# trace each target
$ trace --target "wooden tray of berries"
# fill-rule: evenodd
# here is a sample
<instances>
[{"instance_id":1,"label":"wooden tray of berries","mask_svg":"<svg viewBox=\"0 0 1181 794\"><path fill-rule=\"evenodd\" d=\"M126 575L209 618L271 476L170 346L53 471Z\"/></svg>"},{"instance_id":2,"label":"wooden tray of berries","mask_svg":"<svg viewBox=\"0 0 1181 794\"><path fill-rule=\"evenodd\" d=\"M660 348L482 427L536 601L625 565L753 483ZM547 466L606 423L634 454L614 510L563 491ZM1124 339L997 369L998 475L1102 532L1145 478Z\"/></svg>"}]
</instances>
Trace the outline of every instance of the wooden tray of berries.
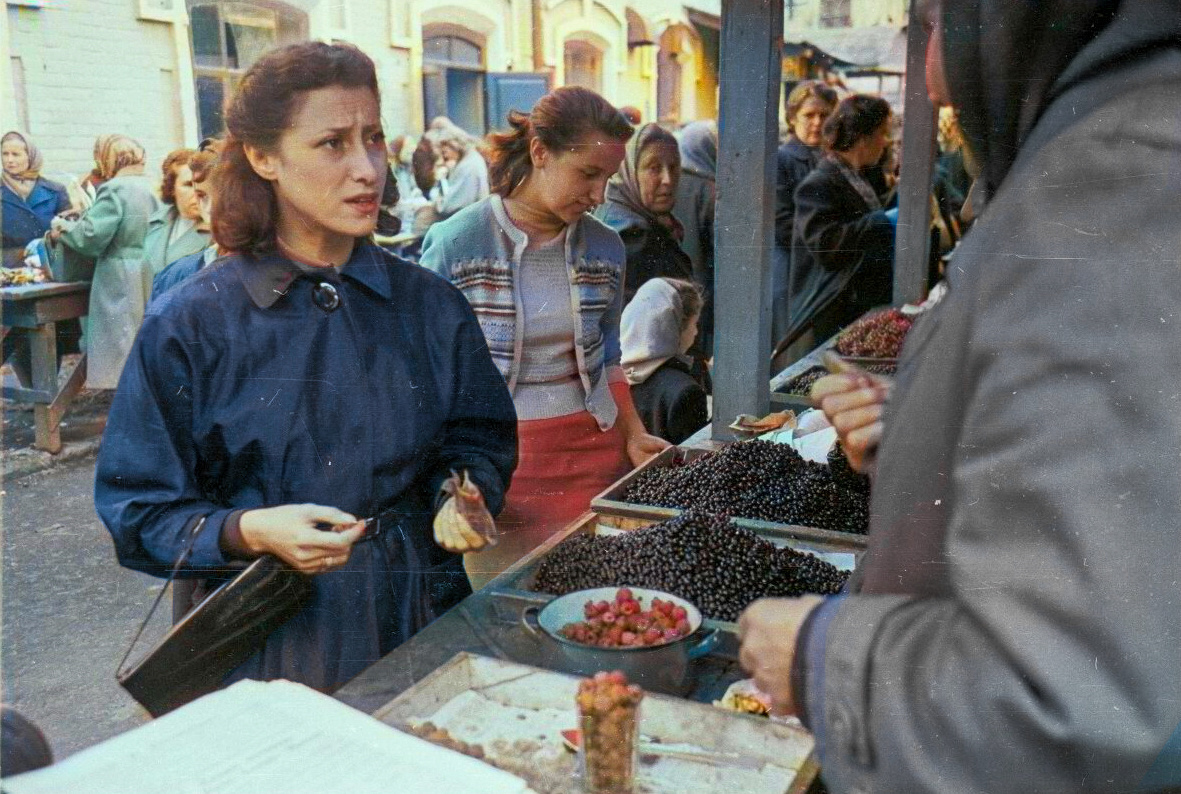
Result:
<instances>
[{"instance_id":1,"label":"wooden tray of berries","mask_svg":"<svg viewBox=\"0 0 1181 794\"><path fill-rule=\"evenodd\" d=\"M591 501L591 511L604 515L656 521L664 521L680 515L684 510L625 501L624 496L636 480L649 469L672 466L690 462L708 454L707 450L673 446L663 451L617 481ZM867 547L867 535L791 524L786 524L734 516L730 519L736 524L750 529L760 536L772 541L803 540L820 543L838 550L860 552Z\"/></svg>"},{"instance_id":2,"label":"wooden tray of berries","mask_svg":"<svg viewBox=\"0 0 1181 794\"><path fill-rule=\"evenodd\" d=\"M524 779L535 794L582 794L578 757L564 744L562 732L579 727L575 700L580 679L563 674L462 652L373 714L378 720L478 758ZM805 730L765 719L662 695L646 694L640 706L640 733L643 744L663 747L667 752L641 750L636 775L635 794L700 794L736 790L748 794L803 794L814 781L818 770L812 757L813 739Z\"/></svg>"}]
</instances>

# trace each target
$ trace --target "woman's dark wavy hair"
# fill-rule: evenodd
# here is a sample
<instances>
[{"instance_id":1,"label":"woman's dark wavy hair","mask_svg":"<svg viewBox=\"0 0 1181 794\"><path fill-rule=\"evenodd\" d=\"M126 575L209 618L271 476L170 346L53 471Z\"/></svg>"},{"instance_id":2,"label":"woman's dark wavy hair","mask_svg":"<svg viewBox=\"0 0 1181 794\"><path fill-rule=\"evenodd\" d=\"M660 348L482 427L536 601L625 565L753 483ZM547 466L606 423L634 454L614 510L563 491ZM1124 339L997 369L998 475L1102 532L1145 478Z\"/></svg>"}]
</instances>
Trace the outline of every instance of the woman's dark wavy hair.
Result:
<instances>
[{"instance_id":1,"label":"woman's dark wavy hair","mask_svg":"<svg viewBox=\"0 0 1181 794\"><path fill-rule=\"evenodd\" d=\"M825 148L831 151L843 152L848 151L860 140L874 134L891 115L891 108L886 100L869 95L859 94L843 99L826 121L822 131Z\"/></svg>"},{"instance_id":2,"label":"woman's dark wavy hair","mask_svg":"<svg viewBox=\"0 0 1181 794\"><path fill-rule=\"evenodd\" d=\"M490 190L506 197L524 182L532 172L530 141L538 137L548 150L555 151L567 148L595 132L626 144L635 130L620 111L595 92L582 87L566 86L555 89L540 99L529 114L514 110L508 114L509 131L489 134L486 153L488 159Z\"/></svg>"},{"instance_id":3,"label":"woman's dark wavy hair","mask_svg":"<svg viewBox=\"0 0 1181 794\"><path fill-rule=\"evenodd\" d=\"M278 206L273 186L254 171L247 158L244 147L248 145L264 151L275 151L282 134L289 126L304 93L332 86L368 88L381 101L373 60L353 45L304 42L273 50L254 63L244 76L226 110L225 117L227 134L214 175L215 185L212 230L215 241L226 250L243 253L260 254L275 250Z\"/></svg>"}]
</instances>

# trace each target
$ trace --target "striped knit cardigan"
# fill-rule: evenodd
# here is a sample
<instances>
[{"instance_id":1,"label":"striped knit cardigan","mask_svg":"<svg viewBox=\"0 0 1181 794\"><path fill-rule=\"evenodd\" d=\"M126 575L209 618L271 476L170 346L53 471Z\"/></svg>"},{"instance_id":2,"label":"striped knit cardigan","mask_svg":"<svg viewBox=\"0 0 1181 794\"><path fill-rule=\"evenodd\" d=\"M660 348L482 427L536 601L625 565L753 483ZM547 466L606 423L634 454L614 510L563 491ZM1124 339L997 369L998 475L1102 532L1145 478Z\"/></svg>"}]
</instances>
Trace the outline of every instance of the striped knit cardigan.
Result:
<instances>
[{"instance_id":1,"label":"striped knit cardigan","mask_svg":"<svg viewBox=\"0 0 1181 794\"><path fill-rule=\"evenodd\" d=\"M519 262L529 240L509 219L500 196L493 195L430 227L422 246L421 264L454 284L464 293L476 313L493 359L514 394L522 356L524 328L516 319L523 313L519 287ZM575 353L588 409L603 430L613 427L618 409L608 387L608 378L622 380L619 322L622 315L625 250L619 235L592 216L584 215L567 232L565 252L571 292L571 306L576 308Z\"/></svg>"}]
</instances>

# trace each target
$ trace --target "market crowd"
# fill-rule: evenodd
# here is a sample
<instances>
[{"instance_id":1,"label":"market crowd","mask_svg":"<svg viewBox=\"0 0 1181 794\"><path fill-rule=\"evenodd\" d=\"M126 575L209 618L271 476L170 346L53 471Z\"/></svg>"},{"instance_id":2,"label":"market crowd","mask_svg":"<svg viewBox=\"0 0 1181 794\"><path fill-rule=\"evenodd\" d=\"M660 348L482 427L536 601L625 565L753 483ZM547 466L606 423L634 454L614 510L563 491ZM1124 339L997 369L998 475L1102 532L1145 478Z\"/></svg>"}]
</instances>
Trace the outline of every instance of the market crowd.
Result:
<instances>
[{"instance_id":1,"label":"market crowd","mask_svg":"<svg viewBox=\"0 0 1181 794\"><path fill-rule=\"evenodd\" d=\"M332 692L573 520L614 480L708 424L713 335L717 123L645 124L586 88L559 87L482 138L439 117L418 137L384 138L374 63L352 45L309 42L271 51L248 69L227 106L225 135L167 155L160 175L145 174L145 148L124 134L97 138L94 171L67 187L48 180L34 139L16 130L3 135L4 264L93 285L80 345L89 355L88 387L116 390L96 471L95 504L123 565L159 576L178 575L178 618L249 561L271 554L311 580L309 600L223 679L286 678ZM1178 413L1168 400L1177 366L1176 178L1151 182L1157 198L1146 205L1129 175L1170 173L1178 152L1181 11L1145 0L1034 7L929 2L928 88L942 110L936 184L930 200L930 283L947 279L947 297L915 326L895 380L855 373L827 376L812 391L856 468L873 476L869 553L842 596L757 601L742 618L742 662L779 709L798 714L814 734L830 791L1130 791L1178 781L1153 763L1181 718L1181 635L1176 610ZM785 96L785 137L777 152L772 288L773 354L790 363L892 296L899 120L886 100L806 80ZM981 5L1005 21L994 30L974 25L966 7ZM1000 60L1031 40L1036 57Z\"/></svg>"}]
</instances>

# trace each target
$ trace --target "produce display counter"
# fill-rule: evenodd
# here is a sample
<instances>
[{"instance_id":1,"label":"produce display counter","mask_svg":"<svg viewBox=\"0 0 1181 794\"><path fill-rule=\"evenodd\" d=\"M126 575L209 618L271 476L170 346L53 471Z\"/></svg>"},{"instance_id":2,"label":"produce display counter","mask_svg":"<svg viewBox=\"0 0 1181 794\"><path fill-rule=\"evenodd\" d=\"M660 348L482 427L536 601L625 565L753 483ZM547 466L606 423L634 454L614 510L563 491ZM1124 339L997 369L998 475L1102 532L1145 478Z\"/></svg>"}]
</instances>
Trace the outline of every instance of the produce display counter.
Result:
<instances>
[{"instance_id":1,"label":"produce display counter","mask_svg":"<svg viewBox=\"0 0 1181 794\"><path fill-rule=\"evenodd\" d=\"M559 643L534 633L524 623L527 608L545 606L554 596L529 590L530 579L543 558L561 542L578 533L593 531L600 521L619 529L637 528L648 523L588 514L558 533L492 581L335 692L334 697L348 705L379 717L390 712L390 703L451 664L457 654L470 654L551 671L577 674ZM731 683L747 677L738 664L739 643L736 624L706 620L702 632L718 630L718 643L706 654L690 661L683 691L676 693L683 699L708 704L722 697ZM799 770L787 794L803 794L818 778L818 768L810 757ZM743 720L765 720L760 717L742 716Z\"/></svg>"}]
</instances>

